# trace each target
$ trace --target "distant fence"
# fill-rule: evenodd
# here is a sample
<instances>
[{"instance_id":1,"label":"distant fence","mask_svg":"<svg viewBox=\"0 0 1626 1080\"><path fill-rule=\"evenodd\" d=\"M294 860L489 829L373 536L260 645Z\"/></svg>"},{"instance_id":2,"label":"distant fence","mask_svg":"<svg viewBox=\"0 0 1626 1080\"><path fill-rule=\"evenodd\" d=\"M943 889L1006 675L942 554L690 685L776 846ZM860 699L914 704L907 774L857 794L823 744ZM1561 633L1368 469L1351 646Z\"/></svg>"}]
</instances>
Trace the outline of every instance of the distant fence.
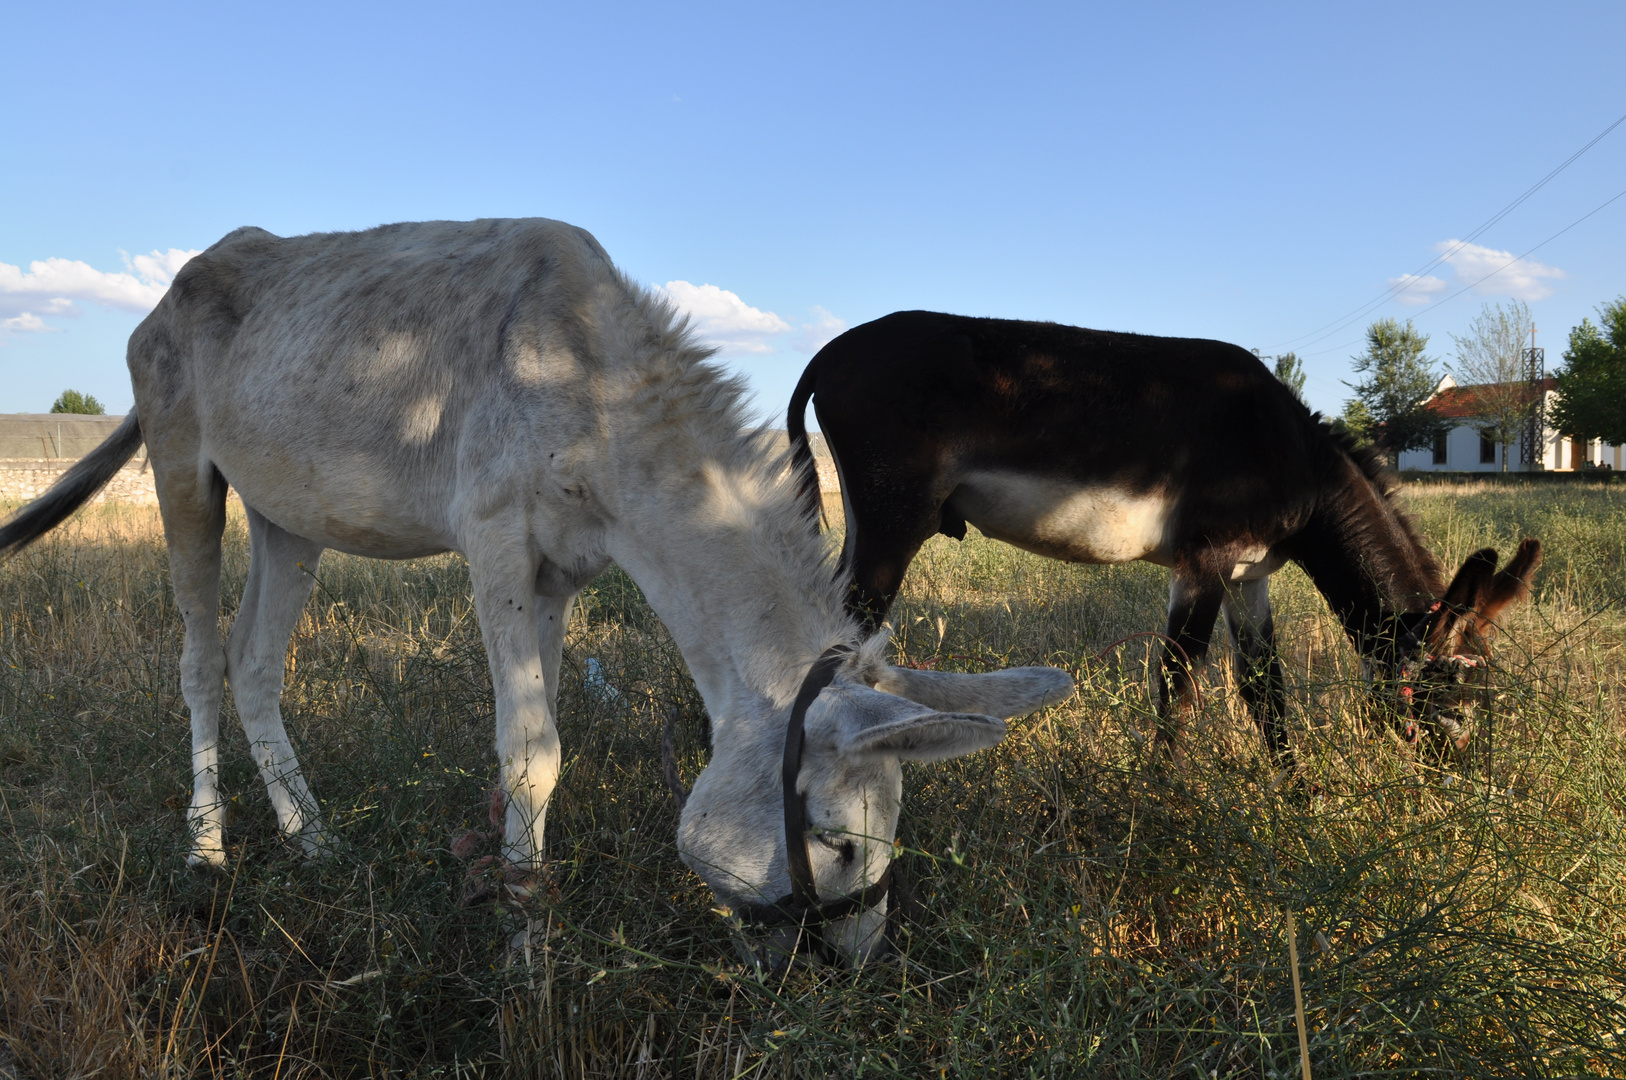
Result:
<instances>
[{"instance_id":1,"label":"distant fence","mask_svg":"<svg viewBox=\"0 0 1626 1080\"><path fill-rule=\"evenodd\" d=\"M124 418L120 416L84 416L68 414L0 414L0 502L14 503L30 501L43 493L74 464L112 434ZM144 446L132 460L93 500L144 503L157 501ZM809 433L823 493L839 493L838 475L821 434Z\"/></svg>"},{"instance_id":2,"label":"distant fence","mask_svg":"<svg viewBox=\"0 0 1626 1080\"><path fill-rule=\"evenodd\" d=\"M84 456L111 435L124 420L122 415L108 416L68 414L0 414L0 459L25 459L29 460L58 459L76 460Z\"/></svg>"},{"instance_id":3,"label":"distant fence","mask_svg":"<svg viewBox=\"0 0 1626 1080\"><path fill-rule=\"evenodd\" d=\"M26 502L40 495L80 459L109 437L124 420L123 416L98 416L71 414L0 414L0 502ZM116 475L94 500L142 503L157 501L144 446L132 461Z\"/></svg>"}]
</instances>

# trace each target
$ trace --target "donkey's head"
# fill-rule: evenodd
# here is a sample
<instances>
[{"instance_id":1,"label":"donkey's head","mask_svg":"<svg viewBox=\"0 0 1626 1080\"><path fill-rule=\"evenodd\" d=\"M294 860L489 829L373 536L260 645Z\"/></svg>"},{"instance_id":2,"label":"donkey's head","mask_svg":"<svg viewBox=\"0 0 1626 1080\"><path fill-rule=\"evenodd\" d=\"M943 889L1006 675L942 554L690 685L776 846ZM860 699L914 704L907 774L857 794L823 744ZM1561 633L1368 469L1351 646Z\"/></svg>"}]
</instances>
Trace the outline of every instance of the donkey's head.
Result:
<instances>
[{"instance_id":1,"label":"donkey's head","mask_svg":"<svg viewBox=\"0 0 1626 1080\"><path fill-rule=\"evenodd\" d=\"M1505 567L1497 571L1498 553L1492 548L1481 549L1468 557L1439 601L1416 618L1410 631L1411 645L1400 663L1398 693L1401 719L1408 739L1416 739L1419 720L1429 725L1457 752L1467 747L1476 708L1489 685L1488 654L1500 616L1510 605L1529 596L1530 581L1541 560L1541 545L1536 539L1525 539Z\"/></svg>"},{"instance_id":2,"label":"donkey's head","mask_svg":"<svg viewBox=\"0 0 1626 1080\"><path fill-rule=\"evenodd\" d=\"M902 793L901 762L945 760L994 746L1007 732L1001 717L1017 716L1066 698L1072 691L1071 677L1056 668L1023 668L975 676L899 669L880 661L874 643L837 661L829 680L806 707L799 752L793 764L784 757L786 714L781 710L753 743L718 740L712 763L699 775L682 814L678 837L684 861L710 885L721 904L740 915L747 931L756 930L752 959L772 966L784 962L802 935L843 962L856 965L883 947L887 912L896 901L885 895ZM793 798L785 800L780 776L794 775ZM795 868L805 850L805 870Z\"/></svg>"}]
</instances>

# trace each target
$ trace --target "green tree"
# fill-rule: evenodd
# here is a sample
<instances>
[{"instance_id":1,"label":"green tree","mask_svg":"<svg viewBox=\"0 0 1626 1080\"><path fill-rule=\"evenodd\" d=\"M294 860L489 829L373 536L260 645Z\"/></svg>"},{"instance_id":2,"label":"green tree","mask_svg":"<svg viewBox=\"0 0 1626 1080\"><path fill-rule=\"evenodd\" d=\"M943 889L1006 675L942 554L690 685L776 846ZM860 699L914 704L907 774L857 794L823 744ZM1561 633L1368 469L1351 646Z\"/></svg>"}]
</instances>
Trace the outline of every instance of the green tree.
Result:
<instances>
[{"instance_id":1,"label":"green tree","mask_svg":"<svg viewBox=\"0 0 1626 1080\"><path fill-rule=\"evenodd\" d=\"M1400 451L1432 447L1436 436L1449 430L1451 423L1425 406L1440 379L1433 360L1425 354L1428 337L1415 329L1409 319L1403 326L1391 318L1374 322L1366 331L1367 350L1352 359L1355 373L1366 377L1350 385L1370 420L1370 440L1396 464ZM1351 414L1350 405L1346 405L1346 418Z\"/></svg>"},{"instance_id":2,"label":"green tree","mask_svg":"<svg viewBox=\"0 0 1626 1080\"><path fill-rule=\"evenodd\" d=\"M1513 301L1505 308L1501 305L1485 305L1465 336L1452 335L1458 356L1452 368L1461 386L1470 387L1476 413L1467 422L1483 436L1501 447L1501 472L1507 472L1510 446L1520 438L1532 408L1537 404L1536 391L1525 380L1524 350L1533 326L1528 308L1522 301Z\"/></svg>"},{"instance_id":3,"label":"green tree","mask_svg":"<svg viewBox=\"0 0 1626 1080\"><path fill-rule=\"evenodd\" d=\"M1557 398L1551 414L1553 426L1567 434L1587 438L1600 438L1616 445L1626 444L1626 296L1599 308L1601 326L1595 326L1587 319L1571 331L1562 369L1556 375Z\"/></svg>"},{"instance_id":4,"label":"green tree","mask_svg":"<svg viewBox=\"0 0 1626 1080\"><path fill-rule=\"evenodd\" d=\"M1358 445L1370 445L1374 440L1374 432L1375 422L1364 404L1357 399L1350 399L1345 402L1344 414L1331 420L1333 426L1349 434Z\"/></svg>"},{"instance_id":5,"label":"green tree","mask_svg":"<svg viewBox=\"0 0 1626 1080\"><path fill-rule=\"evenodd\" d=\"M106 409L95 397L72 389L66 389L56 400L50 409L50 413L103 415Z\"/></svg>"},{"instance_id":6,"label":"green tree","mask_svg":"<svg viewBox=\"0 0 1626 1080\"><path fill-rule=\"evenodd\" d=\"M1274 372L1279 381L1286 385L1300 401L1304 401L1304 390L1306 374L1301 361L1294 352L1286 352L1275 357Z\"/></svg>"}]
</instances>

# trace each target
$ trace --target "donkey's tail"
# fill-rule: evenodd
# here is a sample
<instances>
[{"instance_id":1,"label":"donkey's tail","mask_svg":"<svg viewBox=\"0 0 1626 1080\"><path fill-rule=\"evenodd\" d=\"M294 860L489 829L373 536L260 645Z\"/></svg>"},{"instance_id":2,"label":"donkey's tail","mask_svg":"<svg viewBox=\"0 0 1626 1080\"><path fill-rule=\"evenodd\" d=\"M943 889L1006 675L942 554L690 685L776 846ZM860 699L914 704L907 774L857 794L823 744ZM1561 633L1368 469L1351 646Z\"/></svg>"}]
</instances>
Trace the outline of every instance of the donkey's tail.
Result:
<instances>
[{"instance_id":1,"label":"donkey's tail","mask_svg":"<svg viewBox=\"0 0 1626 1080\"><path fill-rule=\"evenodd\" d=\"M112 435L70 469L44 494L26 506L0 528L0 561L8 558L60 523L99 491L140 448L143 438L137 414L132 410Z\"/></svg>"},{"instance_id":2,"label":"donkey's tail","mask_svg":"<svg viewBox=\"0 0 1626 1080\"><path fill-rule=\"evenodd\" d=\"M792 456L792 465L798 477L797 496L811 519L818 523L822 518L823 509L817 468L805 426L805 410L814 392L817 360L816 356L806 368L793 392L787 415L787 426Z\"/></svg>"}]
</instances>

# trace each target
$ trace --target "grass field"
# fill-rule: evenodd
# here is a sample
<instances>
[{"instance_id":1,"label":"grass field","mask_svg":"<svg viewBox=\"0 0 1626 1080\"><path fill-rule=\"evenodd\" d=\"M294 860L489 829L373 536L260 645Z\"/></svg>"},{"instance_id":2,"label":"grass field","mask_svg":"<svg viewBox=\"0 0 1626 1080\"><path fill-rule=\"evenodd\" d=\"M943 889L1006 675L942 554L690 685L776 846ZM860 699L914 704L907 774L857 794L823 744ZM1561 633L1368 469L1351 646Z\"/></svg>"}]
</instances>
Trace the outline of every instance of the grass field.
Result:
<instances>
[{"instance_id":1,"label":"grass field","mask_svg":"<svg viewBox=\"0 0 1626 1080\"><path fill-rule=\"evenodd\" d=\"M1309 583L1292 567L1276 577L1277 623L1287 656L1302 783L1279 783L1219 664L1211 664L1181 770L1146 768L1137 736L1152 727L1146 666L1165 601L1166 573L1152 566L1072 568L984 540L935 538L914 566L894 618L902 656L956 670L1047 661L1079 677L1075 699L1018 723L996 751L905 773L904 865L926 913L900 933L899 958L855 972L800 967L767 982L740 968L727 924L672 849L677 814L658 774L659 719L678 706L680 763L690 780L706 759L703 710L674 647L629 580L612 569L584 593L570 630L561 698L566 764L548 821L553 887L524 913L466 900L480 884L449 850L454 836L483 825L495 772L490 691L463 563L451 556L395 565L329 555L288 663L285 715L337 839L333 857L308 863L286 853L228 701L223 778L234 811L225 873L184 869L189 730L176 672L181 637L154 509L108 507L84 513L0 570L0 1059L18 1077L741 1076L1297 1077L1300 1064L1288 925L1291 915L1314 1076L1626 1075L1626 756L1622 752L1626 496L1615 488L1470 486L1419 490L1412 503L1435 550L1453 567L1474 547L1538 535L1548 548L1535 602L1513 615L1498 652L1498 692L1463 762L1403 747L1365 711L1356 659ZM229 621L247 567L241 513L229 526L225 618ZM538 926L530 964L513 962L505 942L523 917ZM614 692L583 682L592 657Z\"/></svg>"}]
</instances>

